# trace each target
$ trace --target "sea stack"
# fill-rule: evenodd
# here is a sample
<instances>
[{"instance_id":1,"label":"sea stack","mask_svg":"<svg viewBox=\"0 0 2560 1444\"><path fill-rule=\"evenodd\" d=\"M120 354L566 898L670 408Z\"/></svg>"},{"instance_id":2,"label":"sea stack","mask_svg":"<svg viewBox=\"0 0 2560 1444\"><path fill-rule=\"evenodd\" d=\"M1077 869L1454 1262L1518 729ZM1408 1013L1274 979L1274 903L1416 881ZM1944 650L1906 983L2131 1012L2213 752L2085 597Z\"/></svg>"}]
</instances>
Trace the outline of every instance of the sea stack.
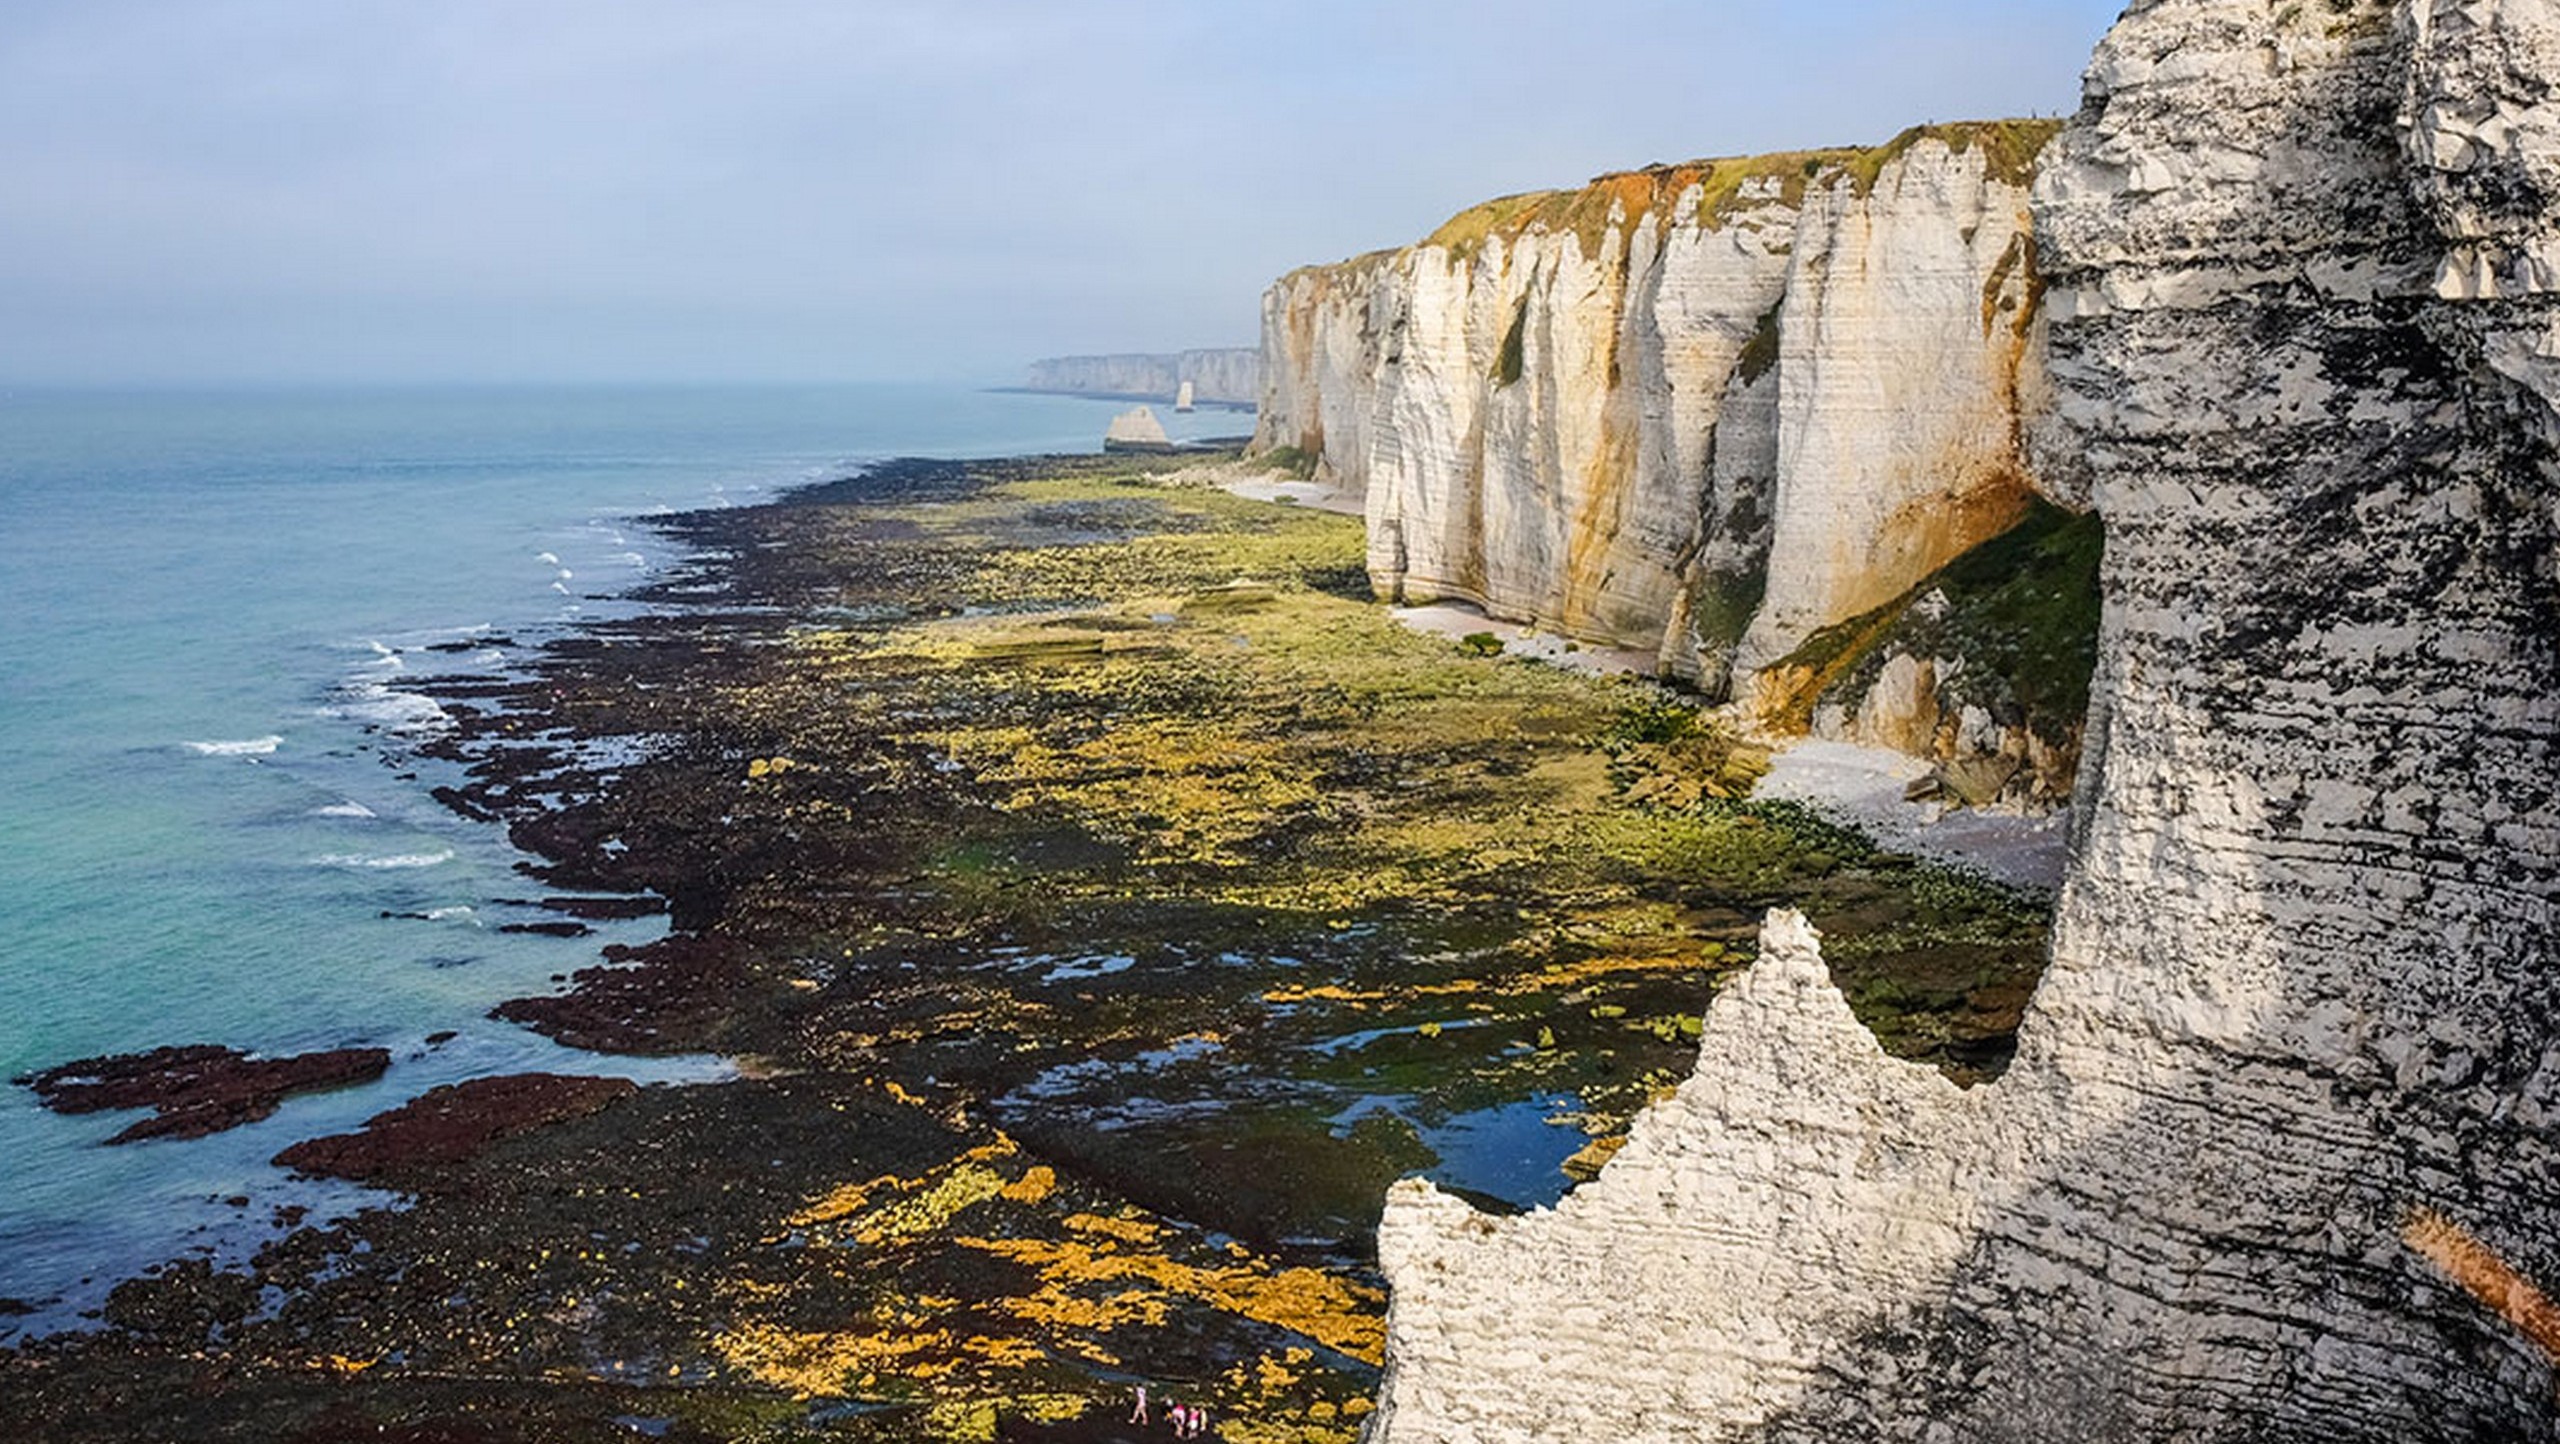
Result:
<instances>
[{"instance_id":1,"label":"sea stack","mask_svg":"<svg viewBox=\"0 0 2560 1444\"><path fill-rule=\"evenodd\" d=\"M1174 451L1175 447L1150 407L1140 405L1120 414L1112 420L1103 445L1106 452L1167 453Z\"/></svg>"}]
</instances>

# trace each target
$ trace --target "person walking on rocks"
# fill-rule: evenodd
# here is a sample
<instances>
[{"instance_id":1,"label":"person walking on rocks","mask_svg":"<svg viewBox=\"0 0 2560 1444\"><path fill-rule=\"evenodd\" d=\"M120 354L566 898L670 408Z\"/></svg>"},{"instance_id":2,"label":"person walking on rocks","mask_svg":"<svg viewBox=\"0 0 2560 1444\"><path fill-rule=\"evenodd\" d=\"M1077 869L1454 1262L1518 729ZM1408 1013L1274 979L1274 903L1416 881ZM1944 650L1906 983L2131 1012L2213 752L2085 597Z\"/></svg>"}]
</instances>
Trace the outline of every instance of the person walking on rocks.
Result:
<instances>
[{"instance_id":1,"label":"person walking on rocks","mask_svg":"<svg viewBox=\"0 0 2560 1444\"><path fill-rule=\"evenodd\" d=\"M1134 1388L1134 1407L1128 1423L1143 1425L1150 1423L1148 1389L1141 1383Z\"/></svg>"}]
</instances>

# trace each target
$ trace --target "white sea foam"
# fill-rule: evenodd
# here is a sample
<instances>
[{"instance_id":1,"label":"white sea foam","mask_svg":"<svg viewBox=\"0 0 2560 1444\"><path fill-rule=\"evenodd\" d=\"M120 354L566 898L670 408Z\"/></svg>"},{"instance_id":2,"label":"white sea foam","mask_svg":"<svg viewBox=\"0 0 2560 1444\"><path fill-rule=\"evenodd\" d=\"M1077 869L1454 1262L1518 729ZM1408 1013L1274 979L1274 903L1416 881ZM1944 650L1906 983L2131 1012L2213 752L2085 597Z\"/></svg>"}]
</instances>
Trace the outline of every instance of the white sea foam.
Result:
<instances>
[{"instance_id":1,"label":"white sea foam","mask_svg":"<svg viewBox=\"0 0 2560 1444\"><path fill-rule=\"evenodd\" d=\"M556 567L560 565L560 558L554 553L546 551L538 554L537 560L551 566Z\"/></svg>"},{"instance_id":2,"label":"white sea foam","mask_svg":"<svg viewBox=\"0 0 2560 1444\"><path fill-rule=\"evenodd\" d=\"M417 694L399 691L377 682L358 682L341 690L338 701L319 710L321 715L384 728L397 733L423 733L440 731L450 726L450 718L435 701Z\"/></svg>"},{"instance_id":3,"label":"white sea foam","mask_svg":"<svg viewBox=\"0 0 2560 1444\"><path fill-rule=\"evenodd\" d=\"M430 909L423 914L426 919L432 921L441 921L470 918L475 915L475 909L464 904Z\"/></svg>"},{"instance_id":4,"label":"white sea foam","mask_svg":"<svg viewBox=\"0 0 2560 1444\"><path fill-rule=\"evenodd\" d=\"M243 740L187 741L183 745L199 755L211 757L233 757L262 756L274 753L284 740L280 735L268 735L263 737Z\"/></svg>"},{"instance_id":5,"label":"white sea foam","mask_svg":"<svg viewBox=\"0 0 2560 1444\"><path fill-rule=\"evenodd\" d=\"M313 866L373 870L419 869L436 866L451 860L455 855L451 849L429 853L401 854L383 856L369 856L358 854L327 854L311 859Z\"/></svg>"},{"instance_id":6,"label":"white sea foam","mask_svg":"<svg viewBox=\"0 0 2560 1444\"><path fill-rule=\"evenodd\" d=\"M362 804L350 800L323 806L313 809L312 815L316 816L365 819L377 817L375 812Z\"/></svg>"}]
</instances>

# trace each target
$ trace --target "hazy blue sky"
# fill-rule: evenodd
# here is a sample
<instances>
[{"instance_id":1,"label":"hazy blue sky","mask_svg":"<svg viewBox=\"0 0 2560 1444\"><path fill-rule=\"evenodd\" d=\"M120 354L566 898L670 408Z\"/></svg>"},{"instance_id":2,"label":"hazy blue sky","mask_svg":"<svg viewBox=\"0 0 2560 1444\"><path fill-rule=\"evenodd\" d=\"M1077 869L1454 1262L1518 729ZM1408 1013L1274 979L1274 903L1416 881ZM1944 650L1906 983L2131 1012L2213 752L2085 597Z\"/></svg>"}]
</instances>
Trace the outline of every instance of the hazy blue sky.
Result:
<instances>
[{"instance_id":1,"label":"hazy blue sky","mask_svg":"<svg viewBox=\"0 0 2560 1444\"><path fill-rule=\"evenodd\" d=\"M1288 267L1411 240L1473 201L1662 159L1883 139L1912 122L2066 110L2117 0L1188 0L0 0L0 379L42 381L1008 378L1022 360L1051 353L1251 343L1261 287Z\"/></svg>"}]
</instances>

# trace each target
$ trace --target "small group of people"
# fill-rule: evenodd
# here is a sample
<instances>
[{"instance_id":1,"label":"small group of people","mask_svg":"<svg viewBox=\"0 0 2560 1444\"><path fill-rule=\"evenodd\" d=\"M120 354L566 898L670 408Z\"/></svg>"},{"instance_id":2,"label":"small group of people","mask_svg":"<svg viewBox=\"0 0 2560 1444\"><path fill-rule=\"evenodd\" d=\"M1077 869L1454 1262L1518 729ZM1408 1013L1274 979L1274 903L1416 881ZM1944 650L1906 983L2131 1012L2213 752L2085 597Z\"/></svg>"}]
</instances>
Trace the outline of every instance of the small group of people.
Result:
<instances>
[{"instance_id":1,"label":"small group of people","mask_svg":"<svg viewBox=\"0 0 2560 1444\"><path fill-rule=\"evenodd\" d=\"M1206 1408L1167 1401L1163 1411L1166 1422L1171 1426L1175 1439L1196 1439L1204 1436L1208 1426L1208 1414ZM1134 1388L1135 1400L1129 1423L1141 1425L1151 1424L1149 1391L1142 1383Z\"/></svg>"}]
</instances>

